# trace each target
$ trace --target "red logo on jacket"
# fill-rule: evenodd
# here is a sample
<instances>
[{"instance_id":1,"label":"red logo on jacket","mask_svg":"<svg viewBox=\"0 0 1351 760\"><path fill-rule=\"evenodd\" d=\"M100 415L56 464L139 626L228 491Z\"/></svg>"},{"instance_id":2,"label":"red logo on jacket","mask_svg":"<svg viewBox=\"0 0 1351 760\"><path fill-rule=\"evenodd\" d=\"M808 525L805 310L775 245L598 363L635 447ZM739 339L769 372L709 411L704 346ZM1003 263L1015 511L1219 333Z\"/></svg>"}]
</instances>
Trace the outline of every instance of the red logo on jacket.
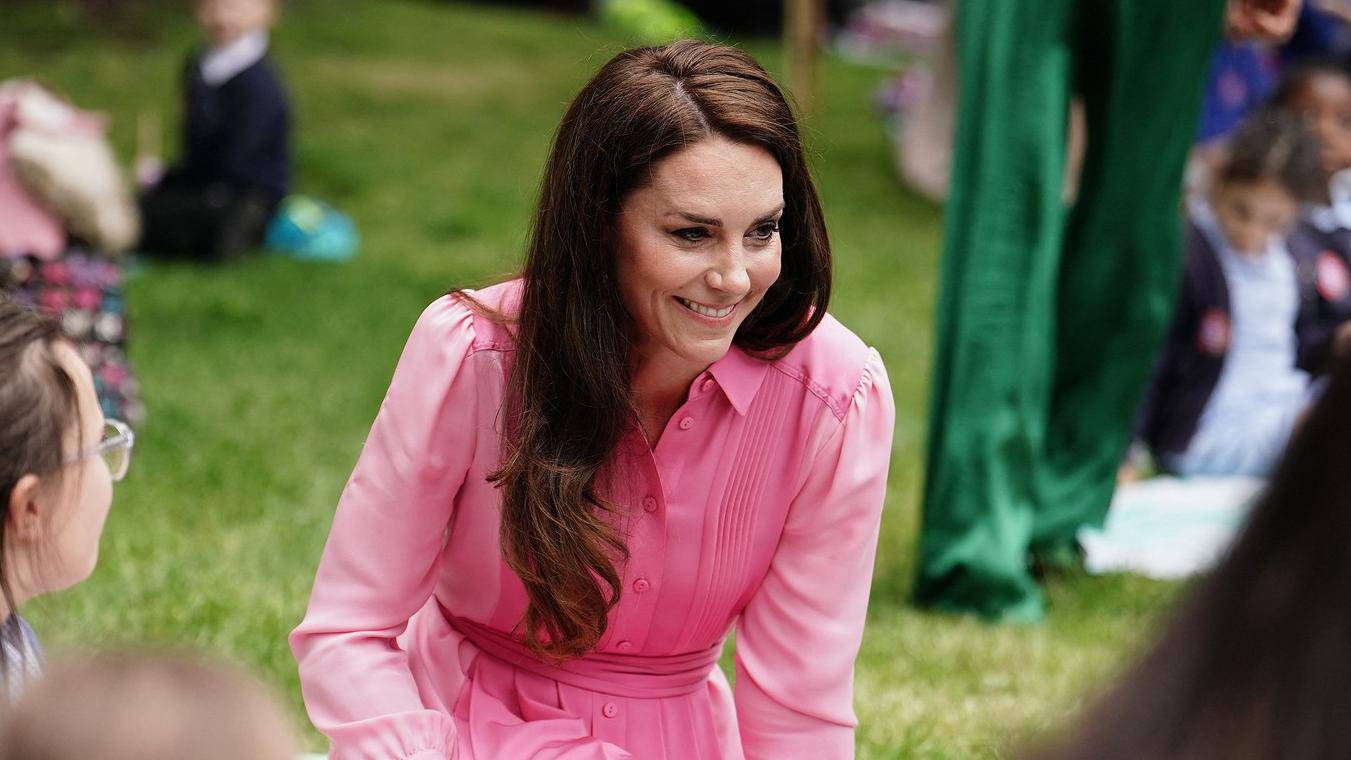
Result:
<instances>
[{"instance_id":1,"label":"red logo on jacket","mask_svg":"<svg viewBox=\"0 0 1351 760\"><path fill-rule=\"evenodd\" d=\"M1229 317L1222 309L1212 308L1204 312L1200 321L1197 338L1197 348L1204 355L1214 357L1224 356L1228 349L1230 338L1230 322Z\"/></svg>"},{"instance_id":2,"label":"red logo on jacket","mask_svg":"<svg viewBox=\"0 0 1351 760\"><path fill-rule=\"evenodd\" d=\"M1331 250L1323 250L1318 257L1316 267L1316 283L1317 289L1322 298L1331 303L1336 303L1343 300L1351 289L1351 274L1342 258Z\"/></svg>"}]
</instances>

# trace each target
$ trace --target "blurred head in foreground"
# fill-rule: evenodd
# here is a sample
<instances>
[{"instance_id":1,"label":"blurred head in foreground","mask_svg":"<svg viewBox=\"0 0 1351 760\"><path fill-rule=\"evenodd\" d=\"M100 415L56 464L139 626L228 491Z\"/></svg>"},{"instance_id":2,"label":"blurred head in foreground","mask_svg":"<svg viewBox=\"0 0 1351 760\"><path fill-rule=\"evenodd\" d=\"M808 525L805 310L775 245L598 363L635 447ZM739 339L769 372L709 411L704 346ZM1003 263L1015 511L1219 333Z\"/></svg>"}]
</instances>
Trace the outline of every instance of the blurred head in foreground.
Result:
<instances>
[{"instance_id":1,"label":"blurred head in foreground","mask_svg":"<svg viewBox=\"0 0 1351 760\"><path fill-rule=\"evenodd\" d=\"M295 760L297 749L292 730L276 698L262 684L234 668L183 655L163 656L128 654L110 654L58 663L41 681L34 683L19 701L5 710L0 729L0 760Z\"/></svg>"},{"instance_id":2,"label":"blurred head in foreground","mask_svg":"<svg viewBox=\"0 0 1351 760\"><path fill-rule=\"evenodd\" d=\"M1036 760L1122 760L1129 758L1208 760L1308 760L1346 756L1346 717L1351 714L1351 503L1351 359L1337 365L1325 394L1296 432L1269 485L1222 563L1184 596L1160 640L1095 703L1063 743L1026 755Z\"/></svg>"}]
</instances>

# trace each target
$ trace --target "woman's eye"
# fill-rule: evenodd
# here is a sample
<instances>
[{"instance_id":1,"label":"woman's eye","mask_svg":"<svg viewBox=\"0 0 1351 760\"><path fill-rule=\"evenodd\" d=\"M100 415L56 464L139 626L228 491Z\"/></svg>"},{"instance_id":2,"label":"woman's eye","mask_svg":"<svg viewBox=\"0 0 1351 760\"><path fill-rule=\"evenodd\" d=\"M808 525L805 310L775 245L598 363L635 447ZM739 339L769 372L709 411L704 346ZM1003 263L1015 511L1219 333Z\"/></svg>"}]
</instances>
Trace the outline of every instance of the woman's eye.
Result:
<instances>
[{"instance_id":1,"label":"woman's eye","mask_svg":"<svg viewBox=\"0 0 1351 760\"><path fill-rule=\"evenodd\" d=\"M698 242L710 237L704 228L684 228L686 229L675 230L672 234L688 242Z\"/></svg>"},{"instance_id":2,"label":"woman's eye","mask_svg":"<svg viewBox=\"0 0 1351 760\"><path fill-rule=\"evenodd\" d=\"M763 224L752 231L752 236L761 241L769 241L779 230L779 226L777 222Z\"/></svg>"}]
</instances>

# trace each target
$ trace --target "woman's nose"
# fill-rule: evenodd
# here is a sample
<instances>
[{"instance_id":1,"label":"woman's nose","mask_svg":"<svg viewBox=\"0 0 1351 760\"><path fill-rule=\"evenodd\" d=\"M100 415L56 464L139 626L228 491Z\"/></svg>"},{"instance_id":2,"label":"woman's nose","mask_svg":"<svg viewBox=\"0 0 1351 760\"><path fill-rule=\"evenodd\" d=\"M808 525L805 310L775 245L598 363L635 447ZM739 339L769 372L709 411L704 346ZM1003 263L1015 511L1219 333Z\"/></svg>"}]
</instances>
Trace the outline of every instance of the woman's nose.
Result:
<instances>
[{"instance_id":1,"label":"woman's nose","mask_svg":"<svg viewBox=\"0 0 1351 760\"><path fill-rule=\"evenodd\" d=\"M706 275L706 284L714 290L739 296L748 291L750 287L750 279L742 257L739 252L727 256L715 266L709 269Z\"/></svg>"}]
</instances>

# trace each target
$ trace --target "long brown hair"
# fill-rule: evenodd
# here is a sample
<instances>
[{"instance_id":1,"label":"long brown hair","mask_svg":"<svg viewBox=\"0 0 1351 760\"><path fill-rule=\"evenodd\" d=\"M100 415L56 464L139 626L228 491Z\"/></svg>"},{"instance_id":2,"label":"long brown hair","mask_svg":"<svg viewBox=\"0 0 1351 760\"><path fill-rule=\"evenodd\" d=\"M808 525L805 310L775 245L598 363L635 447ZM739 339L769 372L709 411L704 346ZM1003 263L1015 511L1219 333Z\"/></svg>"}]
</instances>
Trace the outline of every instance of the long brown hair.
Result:
<instances>
[{"instance_id":1,"label":"long brown hair","mask_svg":"<svg viewBox=\"0 0 1351 760\"><path fill-rule=\"evenodd\" d=\"M11 495L19 480L29 474L46 476L49 487L59 487L63 468L65 439L72 432L81 430L76 380L63 368L55 348L63 338L56 323L39 315L5 296L0 295L0 594L9 610L16 611L8 570L9 565L6 528ZM18 621L12 618L0 629L0 638L13 644L20 653L25 648L10 640L19 635ZM0 680L10 679L7 659L0 656Z\"/></svg>"},{"instance_id":2,"label":"long brown hair","mask_svg":"<svg viewBox=\"0 0 1351 760\"><path fill-rule=\"evenodd\" d=\"M1159 640L1086 714L1080 726L1060 744L1025 755L1030 760L1131 760L1138 758L1169 760L1320 760L1347 755L1345 722L1351 711L1351 604L1351 435L1351 358L1340 359L1325 393L1296 432L1265 493L1256 504L1242 532L1220 565L1184 597Z\"/></svg>"},{"instance_id":3,"label":"long brown hair","mask_svg":"<svg viewBox=\"0 0 1351 760\"><path fill-rule=\"evenodd\" d=\"M516 324L516 352L508 375L506 445L502 467L490 477L502 490L501 542L505 559L524 584L529 600L523 622L526 644L548 659L574 657L592 649L606 630L607 614L621 597L619 563L627 559L627 545L610 518L620 506L609 503L596 482L633 418L629 373L632 321L622 304L616 280L614 223L628 194L644 185L661 159L712 135L763 148L777 159L783 175L782 266L781 276L737 331L735 345L769 359L808 335L825 315L831 280L830 251L824 221L791 108L769 74L747 54L727 46L683 40L661 47L628 50L613 57L575 97L558 130L545 170L523 273L523 289Z\"/></svg>"}]
</instances>

